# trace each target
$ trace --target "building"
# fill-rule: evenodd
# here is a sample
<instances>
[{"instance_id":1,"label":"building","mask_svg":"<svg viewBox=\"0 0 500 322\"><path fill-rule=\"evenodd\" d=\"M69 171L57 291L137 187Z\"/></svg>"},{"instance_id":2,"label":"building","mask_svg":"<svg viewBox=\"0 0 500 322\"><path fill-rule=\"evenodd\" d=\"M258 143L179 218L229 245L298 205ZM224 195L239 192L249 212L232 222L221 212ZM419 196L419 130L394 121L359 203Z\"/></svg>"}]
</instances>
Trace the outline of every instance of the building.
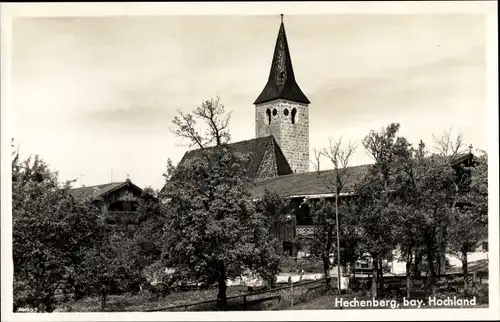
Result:
<instances>
[{"instance_id":1,"label":"building","mask_svg":"<svg viewBox=\"0 0 500 322\"><path fill-rule=\"evenodd\" d=\"M124 182L116 182L92 186L88 186L71 189L70 194L77 199L90 199L100 209L103 214L124 214L136 212L139 201L142 197L143 190L139 187L131 182L131 180L127 178Z\"/></svg>"},{"instance_id":2,"label":"building","mask_svg":"<svg viewBox=\"0 0 500 322\"><path fill-rule=\"evenodd\" d=\"M309 108L311 103L299 86L294 73L289 46L282 17L272 58L268 80L260 94L254 102L255 110L255 138L230 144L234 150L251 156L247 166L249 178L255 183L250 190L255 198L263 197L266 188L292 200L293 210L291 220L276 233L283 242L284 248L293 254L298 254L301 242L313 236L313 227L308 208L304 203L305 199L331 198L335 196L325 182L335 182L335 170L328 170L319 172L309 172L310 161L309 152ZM369 165L352 166L347 171L347 182L342 197L352 194L355 184L365 176L369 169ZM180 163L186 162L198 154L201 150L192 150L185 154ZM458 163L467 162L472 159L472 154L466 154L455 161Z\"/></svg>"}]
</instances>

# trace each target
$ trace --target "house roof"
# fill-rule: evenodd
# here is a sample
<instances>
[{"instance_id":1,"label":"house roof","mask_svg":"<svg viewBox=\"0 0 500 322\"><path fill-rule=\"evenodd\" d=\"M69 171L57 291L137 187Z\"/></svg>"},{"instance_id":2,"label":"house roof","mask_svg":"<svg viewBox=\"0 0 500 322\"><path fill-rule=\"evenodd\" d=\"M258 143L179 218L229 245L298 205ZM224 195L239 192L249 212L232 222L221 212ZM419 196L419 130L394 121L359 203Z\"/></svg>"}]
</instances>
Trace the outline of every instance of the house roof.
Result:
<instances>
[{"instance_id":1,"label":"house roof","mask_svg":"<svg viewBox=\"0 0 500 322\"><path fill-rule=\"evenodd\" d=\"M488 267L489 261L488 259L481 259L476 261L470 262L468 264L468 269L469 273L478 273L476 272L484 273L489 271ZM449 273L455 273L462 272L462 267L460 266L453 266L449 271Z\"/></svg>"},{"instance_id":2,"label":"house roof","mask_svg":"<svg viewBox=\"0 0 500 322\"><path fill-rule=\"evenodd\" d=\"M79 199L96 198L101 197L111 192L119 189L125 186L129 185L141 191L143 190L137 186L127 179L126 181L120 182L116 182L98 185L88 186L77 188L70 189L70 193L74 198Z\"/></svg>"},{"instance_id":3,"label":"house roof","mask_svg":"<svg viewBox=\"0 0 500 322\"><path fill-rule=\"evenodd\" d=\"M281 23L276 43L270 71L268 81L263 90L254 103L255 104L259 104L278 99L285 99L296 102L309 104L310 102L298 85L295 79L290 53L283 22Z\"/></svg>"},{"instance_id":4,"label":"house roof","mask_svg":"<svg viewBox=\"0 0 500 322\"><path fill-rule=\"evenodd\" d=\"M457 165L464 162L468 160L473 160L474 155L473 154L469 152L470 153L461 153L456 155L451 161L453 166Z\"/></svg>"},{"instance_id":5,"label":"house roof","mask_svg":"<svg viewBox=\"0 0 500 322\"><path fill-rule=\"evenodd\" d=\"M258 198L263 196L266 189L273 191L285 197L295 196L316 195L327 194L332 193L330 183L335 181L336 175L335 170L325 170L325 171L294 174L282 176L261 180L255 181L250 191L254 197ZM355 184L361 180L368 171L370 165L360 165L347 168L346 176L346 184L344 190L346 192L353 192Z\"/></svg>"},{"instance_id":6,"label":"house roof","mask_svg":"<svg viewBox=\"0 0 500 322\"><path fill-rule=\"evenodd\" d=\"M279 146L272 135L264 137L241 141L229 144L227 146L237 152L249 155L249 157L244 166L247 170L247 175L252 181L256 178L265 155L266 151L270 148L269 145L273 145L273 149L275 154L278 175L285 175L293 172ZM200 156L202 151L200 148L195 150L191 150L185 153L179 164L186 162L191 159ZM215 147L211 147L207 149L212 149Z\"/></svg>"}]
</instances>

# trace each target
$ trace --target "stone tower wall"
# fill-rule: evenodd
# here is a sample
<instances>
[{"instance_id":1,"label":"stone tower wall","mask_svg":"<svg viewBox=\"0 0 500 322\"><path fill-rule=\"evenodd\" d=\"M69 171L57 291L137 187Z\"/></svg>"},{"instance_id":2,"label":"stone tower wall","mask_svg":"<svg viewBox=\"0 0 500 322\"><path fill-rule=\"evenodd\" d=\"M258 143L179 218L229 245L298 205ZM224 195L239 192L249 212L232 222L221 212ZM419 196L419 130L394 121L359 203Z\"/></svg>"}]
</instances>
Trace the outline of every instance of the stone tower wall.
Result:
<instances>
[{"instance_id":1,"label":"stone tower wall","mask_svg":"<svg viewBox=\"0 0 500 322\"><path fill-rule=\"evenodd\" d=\"M281 99L276 100L257 105L255 118L256 130L256 137L262 137L270 135L274 136L294 172L299 173L309 172L309 109L308 105ZM295 108L296 112L295 117L295 122L292 124L292 112ZM269 124L267 109L271 114L271 123ZM288 115L285 115L285 110L288 110ZM276 115L272 112L276 109Z\"/></svg>"}]
</instances>

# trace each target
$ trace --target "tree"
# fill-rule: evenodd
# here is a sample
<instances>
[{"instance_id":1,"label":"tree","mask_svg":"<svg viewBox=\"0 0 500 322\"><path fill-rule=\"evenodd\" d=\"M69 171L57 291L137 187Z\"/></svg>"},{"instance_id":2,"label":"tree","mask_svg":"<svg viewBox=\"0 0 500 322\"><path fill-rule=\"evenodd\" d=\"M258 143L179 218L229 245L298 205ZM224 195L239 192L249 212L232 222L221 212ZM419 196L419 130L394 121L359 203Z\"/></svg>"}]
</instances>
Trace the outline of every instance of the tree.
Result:
<instances>
[{"instance_id":1,"label":"tree","mask_svg":"<svg viewBox=\"0 0 500 322\"><path fill-rule=\"evenodd\" d=\"M255 210L263 215L264 223L264 227L269 227L270 231L270 246L266 248L267 252L265 257L260 261L264 264L261 276L268 276L264 279L268 281L268 286L273 287L275 283L276 276L279 272L280 257L278 255L282 250L282 244L281 246L278 240L287 238L287 236L283 236L283 228L290 224L291 213L290 208L290 200L284 199L276 193L265 188L264 196L257 201Z\"/></svg>"},{"instance_id":2,"label":"tree","mask_svg":"<svg viewBox=\"0 0 500 322\"><path fill-rule=\"evenodd\" d=\"M429 155L424 143L420 141L418 148L413 148L407 141L402 139L399 143L395 152L398 167L395 175L396 181L395 189L397 198L392 201L400 208L397 222L401 223L398 232L401 241L399 244L403 254L407 260L406 270L407 282L407 296L410 296L411 286L411 270L413 258L416 266L417 270L425 253L430 273L430 282L433 294L435 294L436 280L436 269L435 260L439 264L438 254L442 236L449 222L449 211L450 195L454 184L455 174L453 169L447 160L438 155Z\"/></svg>"},{"instance_id":3,"label":"tree","mask_svg":"<svg viewBox=\"0 0 500 322\"><path fill-rule=\"evenodd\" d=\"M85 260L79 267L77 277L81 284L86 284L86 295L97 294L101 299L101 310L105 311L108 294L128 292L136 293L147 280L143 273L144 269L161 258L162 247L161 243L163 232L164 218L164 211L162 205L158 202L155 192L149 188L145 188L139 201L136 220L133 234L126 233L121 230L107 227L106 234L100 239L95 241L92 248L85 253Z\"/></svg>"},{"instance_id":4,"label":"tree","mask_svg":"<svg viewBox=\"0 0 500 322\"><path fill-rule=\"evenodd\" d=\"M365 242L365 246L372 258L373 267L372 280L372 296L377 297L378 291L383 287L383 278L382 263L383 259L391 255L396 239L396 235L392 227L398 223L394 222L399 209L392 201L392 192L394 188L394 174L396 166L395 151L403 138L396 136L401 125L392 123L380 132L371 131L363 140L363 145L370 156L374 159L375 163L371 166L367 175L357 186L357 211L359 223Z\"/></svg>"},{"instance_id":5,"label":"tree","mask_svg":"<svg viewBox=\"0 0 500 322\"><path fill-rule=\"evenodd\" d=\"M226 281L240 276L248 269L263 277L277 270L278 263L273 255L275 245L269 233L269 227L265 225L266 219L262 213L256 211L254 203L248 191L249 183L244 166L247 156L238 153L226 144L230 138L228 127L229 115L225 116L223 107L217 99L203 102L193 113L181 114L172 121L176 127L173 131L177 136L188 139L190 146L199 146L199 154L180 164L174 169L170 162L166 176L167 180L163 194L163 199L168 200L166 220L163 237L164 246L163 255L166 265L175 269L175 278L183 282L211 284L217 283L219 291L217 297L219 307L227 307ZM195 128L197 118L209 127L203 136Z\"/></svg>"},{"instance_id":6,"label":"tree","mask_svg":"<svg viewBox=\"0 0 500 322\"><path fill-rule=\"evenodd\" d=\"M17 154L12 163L12 214L14 278L14 308L27 305L43 311L51 312L54 308L55 293L59 290L68 291L75 286L80 290L78 283L73 283L74 272L83 259L84 255L98 236L100 232L95 229L99 224L99 216L97 210L88 204L74 200L69 193L70 181L62 185L58 182L57 173L51 171L43 160L37 156L25 160L21 162Z\"/></svg>"},{"instance_id":7,"label":"tree","mask_svg":"<svg viewBox=\"0 0 500 322\"><path fill-rule=\"evenodd\" d=\"M461 197L461 187L467 184L468 176L464 175L464 165L462 164L455 165L454 162L459 156L466 153L466 146L464 142L463 134L459 132L453 140L452 128L450 128L443 133L440 137L433 135L434 143L434 150L438 155L446 160L451 164L449 166L456 168L457 173L457 177L454 183L454 190L451 191L451 199L450 210L453 216L455 215L456 207ZM439 237L439 254L438 269L439 273L444 272L445 267L448 227L444 226Z\"/></svg>"},{"instance_id":8,"label":"tree","mask_svg":"<svg viewBox=\"0 0 500 322\"><path fill-rule=\"evenodd\" d=\"M396 197L393 201L395 207L399 207L397 218L397 222L402 224L395 227L395 233L400 241L399 246L401 252L401 256L406 259L406 273L407 297L410 298L411 294L411 284L412 266L414 260L417 267L419 266L421 251L423 243L420 228L423 221L421 205L420 190L419 179L421 175L420 170L426 156L425 145L421 140L417 149L413 148L411 144L402 138L394 151L397 167L395 174L395 185Z\"/></svg>"},{"instance_id":9,"label":"tree","mask_svg":"<svg viewBox=\"0 0 500 322\"><path fill-rule=\"evenodd\" d=\"M101 299L101 310L105 312L107 298L109 294L138 291L143 281L138 264L138 252L137 245L132 238L120 233L114 233L107 235L100 242L95 244L93 248L88 250L85 254L85 259L80 268L78 277L81 281L85 281L88 291L88 295L93 294L99 295Z\"/></svg>"},{"instance_id":10,"label":"tree","mask_svg":"<svg viewBox=\"0 0 500 322\"><path fill-rule=\"evenodd\" d=\"M380 264L384 258L390 256L396 242L396 235L394 231L395 222L394 221L394 209L391 208L392 204L385 202L384 191L380 184L373 184L374 178L372 175L368 175L357 185L356 192L356 202L354 208L354 215L356 219L357 234L360 241L362 241L361 249L365 250L369 253L372 260L372 297L377 298L382 281L380 277Z\"/></svg>"},{"instance_id":11,"label":"tree","mask_svg":"<svg viewBox=\"0 0 500 322\"><path fill-rule=\"evenodd\" d=\"M319 152L315 151L315 156L316 162L314 164L317 174L322 180L325 185L335 196L335 203L333 206L324 199L312 206L311 212L315 229L312 248L316 254L320 257L323 263L324 273L326 278L327 287L330 287L330 255L335 248L337 252L338 280L338 288L340 293L340 284L341 280L340 267L341 263L340 254L341 253L340 246L339 205L338 195L342 193L351 175L349 171L349 161L356 148L354 142L349 142L348 146L344 149L342 147L342 137L338 141L334 142L330 139L330 144L328 149L324 149ZM324 176L320 169L320 156L326 157L332 164L335 173L335 177L331 182ZM345 216L349 211L349 207L345 199L341 199L341 211ZM353 246L351 241L349 246ZM337 246L334 245L336 241Z\"/></svg>"},{"instance_id":12,"label":"tree","mask_svg":"<svg viewBox=\"0 0 500 322\"><path fill-rule=\"evenodd\" d=\"M219 146L230 142L230 135L228 130L231 113L226 112L224 105L220 104L219 96L202 102L200 106L195 109L192 113L185 113L178 111L179 115L174 117L173 124L176 126L170 131L178 137L187 139L189 148L196 147L202 149L208 146L214 145ZM205 131L203 135L200 130L196 128L197 122L197 118L204 125Z\"/></svg>"},{"instance_id":13,"label":"tree","mask_svg":"<svg viewBox=\"0 0 500 322\"><path fill-rule=\"evenodd\" d=\"M159 201L157 197L157 193L150 188L145 188L139 201L137 210L138 214L137 223L137 227L134 236L134 242L137 246L138 252L137 257L139 273L141 273L143 269L161 259L161 252L162 248L161 241L163 233L163 228L165 224L165 207Z\"/></svg>"},{"instance_id":14,"label":"tree","mask_svg":"<svg viewBox=\"0 0 500 322\"><path fill-rule=\"evenodd\" d=\"M487 235L488 213L488 190L487 175L488 177L487 162L488 158L487 153L481 152L472 166L468 168L470 175L468 178L468 189L460 198L458 202L460 205L453 213L449 235L450 241L450 250L461 258L462 265L462 269L464 277L464 289L467 293L469 284L468 279L468 252L472 251L480 239Z\"/></svg>"}]
</instances>

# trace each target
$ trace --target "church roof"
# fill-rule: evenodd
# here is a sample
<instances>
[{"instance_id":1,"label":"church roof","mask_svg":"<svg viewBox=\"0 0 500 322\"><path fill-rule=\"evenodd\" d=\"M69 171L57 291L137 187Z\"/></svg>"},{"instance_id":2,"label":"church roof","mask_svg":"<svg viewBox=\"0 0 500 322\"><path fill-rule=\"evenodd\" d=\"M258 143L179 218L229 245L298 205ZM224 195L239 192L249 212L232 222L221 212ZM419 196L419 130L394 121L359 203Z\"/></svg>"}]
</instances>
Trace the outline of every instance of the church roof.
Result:
<instances>
[{"instance_id":1,"label":"church roof","mask_svg":"<svg viewBox=\"0 0 500 322\"><path fill-rule=\"evenodd\" d=\"M296 102L308 104L311 103L299 87L295 79L294 73L283 21L282 21L279 30L273 57L268 81L265 87L254 103L255 104L259 104L278 99L285 99Z\"/></svg>"},{"instance_id":2,"label":"church roof","mask_svg":"<svg viewBox=\"0 0 500 322\"><path fill-rule=\"evenodd\" d=\"M260 180L256 180L250 190L251 194L256 198L264 196L265 190L273 191L284 197L314 196L333 193L331 183L335 182L336 176L335 170L324 170L319 172L312 172L288 175ZM373 164L367 164L349 167L348 166L345 179L344 193L350 193L354 192L356 184L360 182L367 173ZM457 154L451 161L452 166L456 166L459 164L463 164L467 165L474 157L472 153Z\"/></svg>"},{"instance_id":3,"label":"church roof","mask_svg":"<svg viewBox=\"0 0 500 322\"><path fill-rule=\"evenodd\" d=\"M325 170L318 172L310 172L283 176L267 179L255 181L253 186L250 190L251 194L257 198L264 196L265 189L275 192L284 197L301 196L328 194L332 193L330 183L335 182L336 174L335 170ZM347 168L346 184L343 192L353 192L356 184L368 173L370 165L360 165Z\"/></svg>"},{"instance_id":4,"label":"church roof","mask_svg":"<svg viewBox=\"0 0 500 322\"><path fill-rule=\"evenodd\" d=\"M249 155L248 163L243 166L247 169L247 175L251 181L255 179L259 176L265 157L273 157L276 161L276 175L284 175L294 173L276 141L272 135L269 136L263 137L228 144L229 147L240 153ZM181 164L192 158L200 156L201 152L200 148L195 150L191 150L185 153L179 164ZM267 151L271 151L272 155L266 155Z\"/></svg>"}]
</instances>

